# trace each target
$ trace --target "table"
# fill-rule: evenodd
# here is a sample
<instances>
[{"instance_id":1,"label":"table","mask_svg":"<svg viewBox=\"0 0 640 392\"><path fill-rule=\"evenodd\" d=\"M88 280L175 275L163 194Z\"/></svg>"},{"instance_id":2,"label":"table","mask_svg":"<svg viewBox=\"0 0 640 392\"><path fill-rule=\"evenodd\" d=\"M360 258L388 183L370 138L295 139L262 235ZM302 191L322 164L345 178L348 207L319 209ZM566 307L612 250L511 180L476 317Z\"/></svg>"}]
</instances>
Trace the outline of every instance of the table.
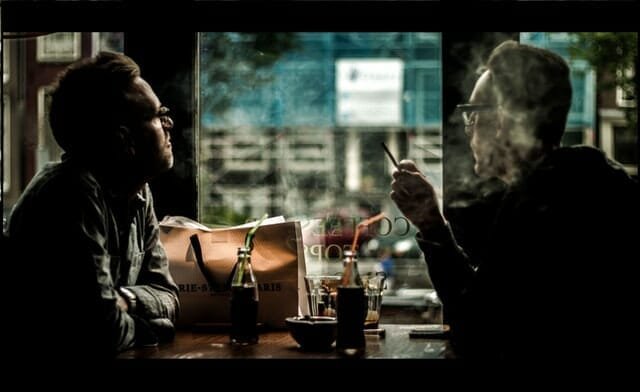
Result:
<instances>
[{"instance_id":1,"label":"table","mask_svg":"<svg viewBox=\"0 0 640 392\"><path fill-rule=\"evenodd\" d=\"M295 341L286 330L273 330L260 333L259 343L255 345L236 347L230 345L228 333L220 331L183 331L177 331L175 341L150 348L139 348L127 351L119 355L119 359L231 359L237 358L260 359L341 359L340 355L334 350L323 352L310 352L301 350ZM386 332L384 338L376 335L366 335L366 350L365 359L441 359L454 357L447 339L413 339L408 336L409 330L419 326L414 324L380 324Z\"/></svg>"},{"instance_id":2,"label":"table","mask_svg":"<svg viewBox=\"0 0 640 392\"><path fill-rule=\"evenodd\" d=\"M278 386L309 378L321 380L329 376L335 384L335 379L356 381L368 373L375 377L397 379L403 385L412 378L417 382L423 382L426 375L439 377L459 368L459 361L445 360L455 357L448 340L443 338L415 339L409 337L409 331L421 324L381 324L386 336L366 335L366 351L365 356L357 359L341 357L334 349L324 352L309 352L301 350L287 330L262 331L257 345L237 347L230 346L228 332L220 330L178 331L173 342L162 344L157 347L131 349L120 354L115 362L117 374L125 374L146 381L152 380L162 385L162 380L179 379L181 385L192 384L210 386L207 377L215 384L217 378L238 374L247 374L239 379L245 388L247 383L259 387L267 385Z\"/></svg>"}]
</instances>

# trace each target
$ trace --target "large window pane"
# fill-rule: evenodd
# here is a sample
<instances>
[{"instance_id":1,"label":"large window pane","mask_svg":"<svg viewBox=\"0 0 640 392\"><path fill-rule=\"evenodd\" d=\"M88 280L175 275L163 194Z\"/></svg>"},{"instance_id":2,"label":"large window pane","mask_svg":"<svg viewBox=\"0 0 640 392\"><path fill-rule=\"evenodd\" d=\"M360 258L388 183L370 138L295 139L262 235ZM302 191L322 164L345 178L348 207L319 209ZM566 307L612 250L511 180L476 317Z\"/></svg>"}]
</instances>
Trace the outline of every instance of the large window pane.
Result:
<instances>
[{"instance_id":1,"label":"large window pane","mask_svg":"<svg viewBox=\"0 0 640 392\"><path fill-rule=\"evenodd\" d=\"M440 35L436 33L404 33L284 33L276 34L202 33L200 52L201 123L200 128L200 216L203 223L228 225L241 223L268 213L302 221L308 231L315 233L307 244L307 269L331 273L339 273L341 248L351 243L355 225L380 211L389 218L364 236L360 245L361 269L367 272L381 267L380 262L388 252L393 252L397 274L393 289L426 289L430 286L424 262L414 240L415 233L397 210L388 196L392 167L380 144L385 142L398 159L411 158L442 188Z\"/></svg>"},{"instance_id":2,"label":"large window pane","mask_svg":"<svg viewBox=\"0 0 640 392\"><path fill-rule=\"evenodd\" d=\"M637 60L637 33L612 32L584 33L575 32L565 33L523 32L520 36L521 42L549 49L561 55L570 65L573 96L565 134L562 141L563 145L585 144L599 147L611 158L620 162L631 175L637 175L637 112L635 94L637 88L634 77ZM617 100L616 93L623 90L627 91L630 98L624 102Z\"/></svg>"}]
</instances>

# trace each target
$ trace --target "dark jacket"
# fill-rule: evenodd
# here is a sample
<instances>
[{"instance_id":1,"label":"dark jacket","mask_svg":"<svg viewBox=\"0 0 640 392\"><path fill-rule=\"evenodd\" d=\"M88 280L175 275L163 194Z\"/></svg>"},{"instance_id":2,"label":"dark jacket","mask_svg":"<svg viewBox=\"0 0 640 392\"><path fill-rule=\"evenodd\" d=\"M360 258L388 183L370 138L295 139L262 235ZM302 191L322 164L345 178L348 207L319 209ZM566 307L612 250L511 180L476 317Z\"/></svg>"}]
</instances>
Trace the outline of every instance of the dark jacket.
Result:
<instances>
[{"instance_id":1,"label":"dark jacket","mask_svg":"<svg viewBox=\"0 0 640 392\"><path fill-rule=\"evenodd\" d=\"M487 217L487 231L482 244L476 242L472 261L456 242L448 228L420 234L419 243L425 254L431 278L444 306L445 317L452 327L452 339L458 353L464 357L546 359L612 357L625 351L634 339L636 284L633 272L638 259L639 218L638 213L638 183L596 149L581 146L555 150L494 202L481 204L486 211L475 215Z\"/></svg>"},{"instance_id":2,"label":"dark jacket","mask_svg":"<svg viewBox=\"0 0 640 392\"><path fill-rule=\"evenodd\" d=\"M162 338L171 337L179 305L176 286L169 272L167 256L158 238L158 225L148 184L131 200L119 198L102 185L91 172L74 163L73 159L66 159L60 163L48 165L31 181L12 211L7 232L12 246L13 287L18 294L18 312L23 323L19 332L29 341L34 338L41 351L48 347L55 349L56 355L109 357L122 350L141 344L151 344ZM127 286L137 297L136 312L122 312L116 304L116 289Z\"/></svg>"}]
</instances>

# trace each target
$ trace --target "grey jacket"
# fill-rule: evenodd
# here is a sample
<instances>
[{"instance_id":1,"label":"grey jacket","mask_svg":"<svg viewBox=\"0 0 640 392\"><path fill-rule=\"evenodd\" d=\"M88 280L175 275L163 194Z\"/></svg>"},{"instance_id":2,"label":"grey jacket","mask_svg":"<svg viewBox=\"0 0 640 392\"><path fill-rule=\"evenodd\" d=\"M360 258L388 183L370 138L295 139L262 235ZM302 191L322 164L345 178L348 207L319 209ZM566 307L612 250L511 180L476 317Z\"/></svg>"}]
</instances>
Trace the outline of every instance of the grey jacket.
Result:
<instances>
[{"instance_id":1,"label":"grey jacket","mask_svg":"<svg viewBox=\"0 0 640 392\"><path fill-rule=\"evenodd\" d=\"M171 338L179 307L177 287L170 274L167 256L158 236L159 230L150 189L146 184L133 200L120 199L102 185L92 173L67 158L60 163L48 165L34 177L15 206L11 214L7 233L12 245L18 276L32 284L33 291L23 298L26 306L21 306L23 317L50 337L48 344L102 357L138 345L154 344L159 340ZM135 312L124 312L116 305L117 291L121 287L126 287L137 296Z\"/></svg>"}]
</instances>

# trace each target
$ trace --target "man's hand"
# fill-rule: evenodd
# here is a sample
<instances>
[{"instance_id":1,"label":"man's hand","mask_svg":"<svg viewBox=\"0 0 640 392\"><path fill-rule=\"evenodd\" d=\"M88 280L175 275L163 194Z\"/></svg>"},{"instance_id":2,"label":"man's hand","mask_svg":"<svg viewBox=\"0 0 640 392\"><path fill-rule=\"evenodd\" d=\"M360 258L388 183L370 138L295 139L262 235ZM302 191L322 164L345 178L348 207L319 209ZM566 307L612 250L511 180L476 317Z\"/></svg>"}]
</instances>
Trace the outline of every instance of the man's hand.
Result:
<instances>
[{"instance_id":1,"label":"man's hand","mask_svg":"<svg viewBox=\"0 0 640 392\"><path fill-rule=\"evenodd\" d=\"M399 169L393 172L393 180L391 184L392 189L390 196L405 216L416 226L423 231L445 224L445 220L439 208L436 193L432 185L418 169L413 161L407 160L402 160L399 164Z\"/></svg>"},{"instance_id":2,"label":"man's hand","mask_svg":"<svg viewBox=\"0 0 640 392\"><path fill-rule=\"evenodd\" d=\"M121 295L117 290L116 292L116 304L120 309L120 310L124 312L128 312L128 304L127 302Z\"/></svg>"}]
</instances>

